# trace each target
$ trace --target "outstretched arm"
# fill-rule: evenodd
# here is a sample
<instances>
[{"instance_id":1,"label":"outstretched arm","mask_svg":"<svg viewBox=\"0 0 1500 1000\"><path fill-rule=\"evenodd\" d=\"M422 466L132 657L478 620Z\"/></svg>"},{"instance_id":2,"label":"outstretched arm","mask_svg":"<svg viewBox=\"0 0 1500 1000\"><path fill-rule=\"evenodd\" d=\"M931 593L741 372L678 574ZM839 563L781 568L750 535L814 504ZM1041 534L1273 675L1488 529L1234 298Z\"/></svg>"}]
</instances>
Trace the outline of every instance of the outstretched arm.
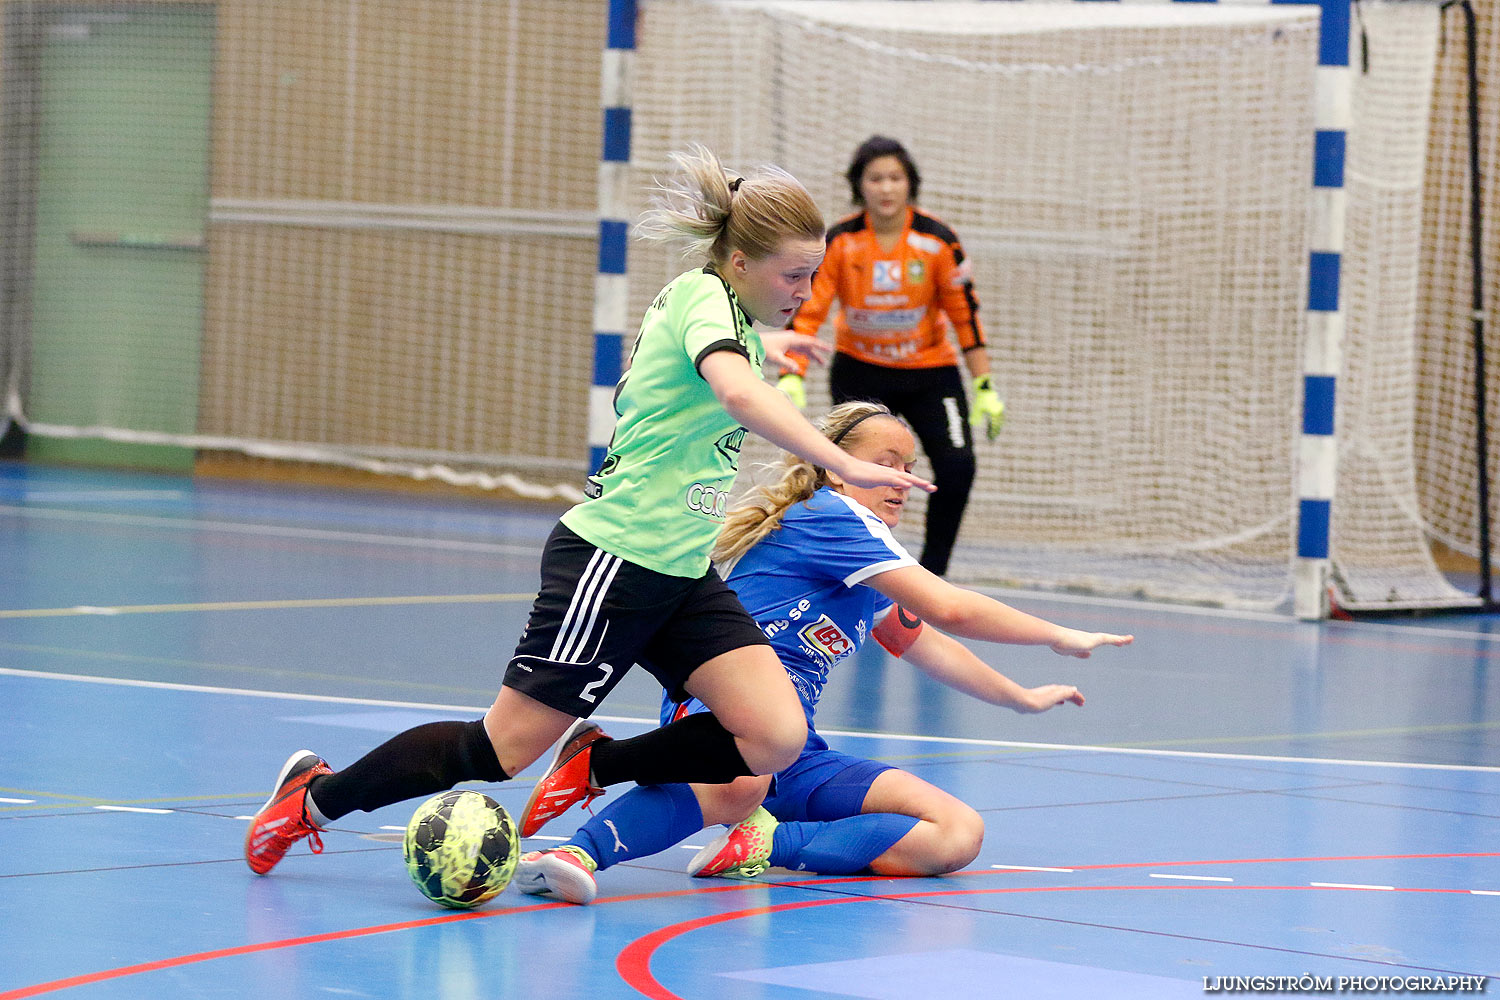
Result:
<instances>
[{"instance_id":1,"label":"outstretched arm","mask_svg":"<svg viewBox=\"0 0 1500 1000\"><path fill-rule=\"evenodd\" d=\"M1123 646L1133 642L1133 636L1076 630L1027 614L982 594L956 586L920 566L907 566L874 575L864 582L937 628L964 638L1011 644L1048 646L1058 654L1086 658L1100 645Z\"/></svg>"},{"instance_id":2,"label":"outstretched arm","mask_svg":"<svg viewBox=\"0 0 1500 1000\"><path fill-rule=\"evenodd\" d=\"M1022 713L1037 713L1068 702L1083 706L1084 698L1073 685L1049 684L1027 689L986 664L961 643L932 627L923 629L902 657L936 680L963 693L992 704L1009 708Z\"/></svg>"},{"instance_id":3,"label":"outstretched arm","mask_svg":"<svg viewBox=\"0 0 1500 1000\"><path fill-rule=\"evenodd\" d=\"M929 482L902 470L855 459L829 440L801 414L785 395L756 376L747 359L734 351L718 350L701 360L699 370L727 412L743 426L774 444L836 474L841 478L858 486L884 485L921 488L930 492L934 488Z\"/></svg>"}]
</instances>

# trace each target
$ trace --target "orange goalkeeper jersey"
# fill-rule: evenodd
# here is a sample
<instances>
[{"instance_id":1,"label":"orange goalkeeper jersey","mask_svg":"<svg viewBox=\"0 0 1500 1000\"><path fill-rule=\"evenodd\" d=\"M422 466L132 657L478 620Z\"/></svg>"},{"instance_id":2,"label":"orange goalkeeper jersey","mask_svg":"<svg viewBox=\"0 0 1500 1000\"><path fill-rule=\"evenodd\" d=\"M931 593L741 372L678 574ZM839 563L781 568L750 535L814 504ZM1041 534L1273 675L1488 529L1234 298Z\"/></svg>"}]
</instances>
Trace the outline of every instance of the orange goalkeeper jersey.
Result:
<instances>
[{"instance_id":1,"label":"orange goalkeeper jersey","mask_svg":"<svg viewBox=\"0 0 1500 1000\"><path fill-rule=\"evenodd\" d=\"M959 356L947 334L950 324L963 351L986 346L968 264L955 232L931 214L909 207L907 224L894 248L883 251L863 212L844 218L828 232L826 257L813 282L811 299L802 305L792 321L793 330L816 335L836 297L841 307L834 321L836 350L863 362L890 367L912 369L955 365Z\"/></svg>"}]
</instances>

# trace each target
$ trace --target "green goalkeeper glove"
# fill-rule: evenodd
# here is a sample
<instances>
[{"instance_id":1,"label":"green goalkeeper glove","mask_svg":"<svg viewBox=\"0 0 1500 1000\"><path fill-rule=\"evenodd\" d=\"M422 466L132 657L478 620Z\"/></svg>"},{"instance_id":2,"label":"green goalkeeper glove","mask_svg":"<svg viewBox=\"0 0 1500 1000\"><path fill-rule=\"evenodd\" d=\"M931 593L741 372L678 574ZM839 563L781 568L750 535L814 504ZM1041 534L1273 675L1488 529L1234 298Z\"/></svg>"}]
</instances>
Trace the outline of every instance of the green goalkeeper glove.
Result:
<instances>
[{"instance_id":1,"label":"green goalkeeper glove","mask_svg":"<svg viewBox=\"0 0 1500 1000\"><path fill-rule=\"evenodd\" d=\"M987 374L977 377L974 381L975 396L971 423L976 428L984 427L988 439L992 441L997 437L1004 424L1005 418L1005 405L994 388L991 376Z\"/></svg>"},{"instance_id":2,"label":"green goalkeeper glove","mask_svg":"<svg viewBox=\"0 0 1500 1000\"><path fill-rule=\"evenodd\" d=\"M777 383L777 388L784 393L798 410L805 410L807 403L803 376L793 373L788 373L781 376Z\"/></svg>"}]
</instances>

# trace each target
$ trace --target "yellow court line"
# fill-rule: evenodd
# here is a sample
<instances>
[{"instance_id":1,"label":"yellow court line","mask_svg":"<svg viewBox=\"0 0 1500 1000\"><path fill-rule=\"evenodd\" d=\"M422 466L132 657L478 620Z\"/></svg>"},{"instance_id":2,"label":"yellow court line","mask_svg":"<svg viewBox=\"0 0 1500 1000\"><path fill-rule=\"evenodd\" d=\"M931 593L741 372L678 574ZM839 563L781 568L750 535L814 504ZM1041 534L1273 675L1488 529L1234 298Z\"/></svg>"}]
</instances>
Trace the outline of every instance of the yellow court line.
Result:
<instances>
[{"instance_id":1,"label":"yellow court line","mask_svg":"<svg viewBox=\"0 0 1500 1000\"><path fill-rule=\"evenodd\" d=\"M218 611L262 610L443 604L493 603L534 599L534 591L522 594L414 595L410 596L219 602L98 607L94 606L77 606L69 608L29 609L0 609L0 619L38 618L74 616L167 613Z\"/></svg>"}]
</instances>

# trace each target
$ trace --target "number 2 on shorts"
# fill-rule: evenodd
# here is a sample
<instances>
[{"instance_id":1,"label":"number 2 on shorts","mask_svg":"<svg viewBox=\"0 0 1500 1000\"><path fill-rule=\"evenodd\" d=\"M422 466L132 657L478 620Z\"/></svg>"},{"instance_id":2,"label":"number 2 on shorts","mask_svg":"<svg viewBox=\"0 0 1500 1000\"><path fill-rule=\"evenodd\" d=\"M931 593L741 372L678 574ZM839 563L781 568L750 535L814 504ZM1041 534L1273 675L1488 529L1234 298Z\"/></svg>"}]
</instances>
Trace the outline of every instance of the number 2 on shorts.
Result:
<instances>
[{"instance_id":1,"label":"number 2 on shorts","mask_svg":"<svg viewBox=\"0 0 1500 1000\"><path fill-rule=\"evenodd\" d=\"M593 704L598 702L593 692L607 683L612 676L614 671L613 666L604 661L598 664L603 673L600 678L584 686L579 696L583 700Z\"/></svg>"}]
</instances>

